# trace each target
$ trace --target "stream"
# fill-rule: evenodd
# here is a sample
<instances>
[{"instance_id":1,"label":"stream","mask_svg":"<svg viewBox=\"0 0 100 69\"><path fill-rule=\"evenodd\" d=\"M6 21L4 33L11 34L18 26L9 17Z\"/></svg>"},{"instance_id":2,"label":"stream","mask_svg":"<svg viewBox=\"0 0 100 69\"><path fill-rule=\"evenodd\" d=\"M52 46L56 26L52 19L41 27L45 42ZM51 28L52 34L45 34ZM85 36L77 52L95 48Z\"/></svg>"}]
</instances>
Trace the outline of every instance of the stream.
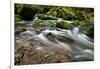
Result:
<instances>
[{"instance_id":1,"label":"stream","mask_svg":"<svg viewBox=\"0 0 100 69\"><path fill-rule=\"evenodd\" d=\"M48 50L45 48L41 46L37 47L36 46L36 50L49 51L49 53L53 51L53 49L52 48L58 48L66 51L70 57L69 62L78 61L76 62L81 61L89 61L94 60L94 44L93 39L89 38L87 35L83 34L80 31L79 33L80 28L76 26L73 26L72 29L69 30L56 27L46 27L48 26L42 27L42 28L37 34L36 27L33 27L32 22L33 21L22 21L19 23L24 24L26 25L25 30L26 31L22 31L20 32L19 30L15 30L15 33L19 33L18 32L21 34L16 35L16 41L17 41L22 38L26 38L24 37L28 38L28 40L38 41L39 43L43 44L48 47ZM50 47L52 50L49 50L49 46ZM72 23L70 22L69 22L70 24Z\"/></svg>"}]
</instances>

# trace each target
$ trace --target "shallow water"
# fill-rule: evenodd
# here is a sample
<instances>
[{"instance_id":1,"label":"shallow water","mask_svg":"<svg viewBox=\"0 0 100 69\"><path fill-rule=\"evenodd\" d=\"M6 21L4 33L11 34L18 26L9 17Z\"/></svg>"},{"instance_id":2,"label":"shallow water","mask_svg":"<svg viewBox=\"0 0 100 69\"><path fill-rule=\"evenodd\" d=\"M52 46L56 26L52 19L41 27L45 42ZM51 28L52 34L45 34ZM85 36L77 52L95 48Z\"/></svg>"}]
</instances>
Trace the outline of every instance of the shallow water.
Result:
<instances>
[{"instance_id":1,"label":"shallow water","mask_svg":"<svg viewBox=\"0 0 100 69\"><path fill-rule=\"evenodd\" d=\"M62 56L66 57L66 53L68 57L69 56L70 57L66 58L66 61L65 61L65 57L64 59L63 57L64 61L61 62L63 62L70 61L84 61L91 60L95 59L92 57L94 57L93 50L94 47L93 42L91 42L90 38L84 34L81 34L79 31L79 27L73 27L73 29L69 30L59 28L55 27L56 28L52 27L43 27L42 30L41 29L37 35L37 28L32 25L32 23L29 23L31 25L27 25L28 23L25 23L28 21L24 21L23 24L27 24L25 25L27 26L23 28L27 30L23 32L20 32L19 36L23 38L20 38L17 36L15 37L20 39L18 39L16 41L16 46L15 50L16 49L15 53L18 53L19 47L20 46L27 48L29 47L30 49L32 48L34 53L35 50L35 52L39 52L39 51L43 53L43 52L48 53L48 54L48 56L50 56L49 53L50 55L52 53L53 55L51 55L52 57L52 59L56 59L58 62L58 59L60 63L60 57L61 57L60 55L64 55ZM62 52L63 53L59 55L58 52L57 54L60 56L59 59L55 58L54 57L54 56L53 52L54 54L57 50L57 52L61 50ZM33 64L38 63L42 63L42 60L41 62L39 61L33 63L31 62ZM39 57L41 55L40 53ZM24 64L24 63L25 62L21 63ZM61 40L58 39L60 38ZM36 45L35 43L36 41ZM32 57L34 57L33 55ZM51 61L53 62L55 61ZM27 62L26 64L28 64ZM65 38L62 38L63 37ZM24 58L25 60L25 57Z\"/></svg>"}]
</instances>

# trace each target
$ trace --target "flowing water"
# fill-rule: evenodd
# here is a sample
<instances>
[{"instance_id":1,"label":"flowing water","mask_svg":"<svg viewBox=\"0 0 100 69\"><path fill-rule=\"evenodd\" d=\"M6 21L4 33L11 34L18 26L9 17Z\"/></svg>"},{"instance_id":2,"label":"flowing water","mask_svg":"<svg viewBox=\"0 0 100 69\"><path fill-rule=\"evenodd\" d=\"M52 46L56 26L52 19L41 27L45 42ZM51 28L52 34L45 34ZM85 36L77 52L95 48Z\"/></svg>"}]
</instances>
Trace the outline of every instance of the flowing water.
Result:
<instances>
[{"instance_id":1,"label":"flowing water","mask_svg":"<svg viewBox=\"0 0 100 69\"><path fill-rule=\"evenodd\" d=\"M80 33L79 30L80 30L79 27L74 27L70 30L63 29L55 27L43 27L39 34L37 34L34 27L30 25L32 25L30 22L30 24L26 30L27 31L21 32L21 35L25 36L23 35L25 35L29 37L31 37L29 38L40 42L41 43L46 45L47 46L51 46L57 48L61 48L69 52L69 53L71 57L71 61L76 61L89 60L93 60L94 58L93 59L94 55L93 53L94 49L94 45L90 38L84 34ZM69 41L67 41L59 40L60 37L63 37L67 40ZM42 49L43 51L43 48L41 47L36 49L38 49L38 50ZM23 23L27 24L27 20L26 22L24 21Z\"/></svg>"}]
</instances>

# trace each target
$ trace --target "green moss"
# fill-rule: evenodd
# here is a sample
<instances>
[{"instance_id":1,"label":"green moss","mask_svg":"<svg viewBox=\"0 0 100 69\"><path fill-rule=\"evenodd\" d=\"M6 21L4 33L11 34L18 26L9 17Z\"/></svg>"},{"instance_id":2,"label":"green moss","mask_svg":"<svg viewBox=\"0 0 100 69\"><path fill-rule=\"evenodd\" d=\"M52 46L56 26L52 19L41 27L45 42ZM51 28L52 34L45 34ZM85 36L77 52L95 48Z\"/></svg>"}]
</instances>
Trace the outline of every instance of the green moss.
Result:
<instances>
[{"instance_id":1,"label":"green moss","mask_svg":"<svg viewBox=\"0 0 100 69\"><path fill-rule=\"evenodd\" d=\"M77 26L78 26L82 29L86 31L87 32L83 34L87 34L89 36L90 36L89 34L93 34L92 37L94 36L93 32L90 32L95 29L90 28L94 26L94 9L92 8L87 8L73 7L69 7L61 6L63 7L59 6L51 6L39 5L23 4L15 4L15 15L17 15L19 16L15 16L15 22L21 21L21 19L23 20L32 20L36 13L37 14L41 14L37 16L40 18L33 23L34 25L35 23L35 25L43 27L44 26L54 26L65 29L70 29L70 25L63 20L73 21ZM63 21L59 22L57 22L57 18L62 18ZM21 15L21 18L20 17Z\"/></svg>"},{"instance_id":2,"label":"green moss","mask_svg":"<svg viewBox=\"0 0 100 69\"><path fill-rule=\"evenodd\" d=\"M16 22L20 22L22 19L20 15L15 15L14 19L15 21Z\"/></svg>"}]
</instances>

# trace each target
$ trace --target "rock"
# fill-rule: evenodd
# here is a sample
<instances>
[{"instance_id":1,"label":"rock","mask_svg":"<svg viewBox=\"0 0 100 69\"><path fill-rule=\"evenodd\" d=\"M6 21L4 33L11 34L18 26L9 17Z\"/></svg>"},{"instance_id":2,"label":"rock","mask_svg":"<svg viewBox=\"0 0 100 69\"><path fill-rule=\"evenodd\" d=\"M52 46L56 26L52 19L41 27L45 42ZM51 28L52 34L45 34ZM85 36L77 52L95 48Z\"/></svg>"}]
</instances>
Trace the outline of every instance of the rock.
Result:
<instances>
[{"instance_id":1,"label":"rock","mask_svg":"<svg viewBox=\"0 0 100 69\"><path fill-rule=\"evenodd\" d=\"M24 65L28 64L26 65L31 64L36 64L51 63L60 63L58 62L62 63L60 62L65 62L69 61L70 58L65 50L59 48L53 47L52 48L48 46L46 46L42 44L37 41L33 40L34 41L28 40L26 39L28 38L23 37L25 38L22 38L18 40L16 40L15 46L16 44L15 51L15 65ZM36 50L37 49L39 50Z\"/></svg>"}]
</instances>

